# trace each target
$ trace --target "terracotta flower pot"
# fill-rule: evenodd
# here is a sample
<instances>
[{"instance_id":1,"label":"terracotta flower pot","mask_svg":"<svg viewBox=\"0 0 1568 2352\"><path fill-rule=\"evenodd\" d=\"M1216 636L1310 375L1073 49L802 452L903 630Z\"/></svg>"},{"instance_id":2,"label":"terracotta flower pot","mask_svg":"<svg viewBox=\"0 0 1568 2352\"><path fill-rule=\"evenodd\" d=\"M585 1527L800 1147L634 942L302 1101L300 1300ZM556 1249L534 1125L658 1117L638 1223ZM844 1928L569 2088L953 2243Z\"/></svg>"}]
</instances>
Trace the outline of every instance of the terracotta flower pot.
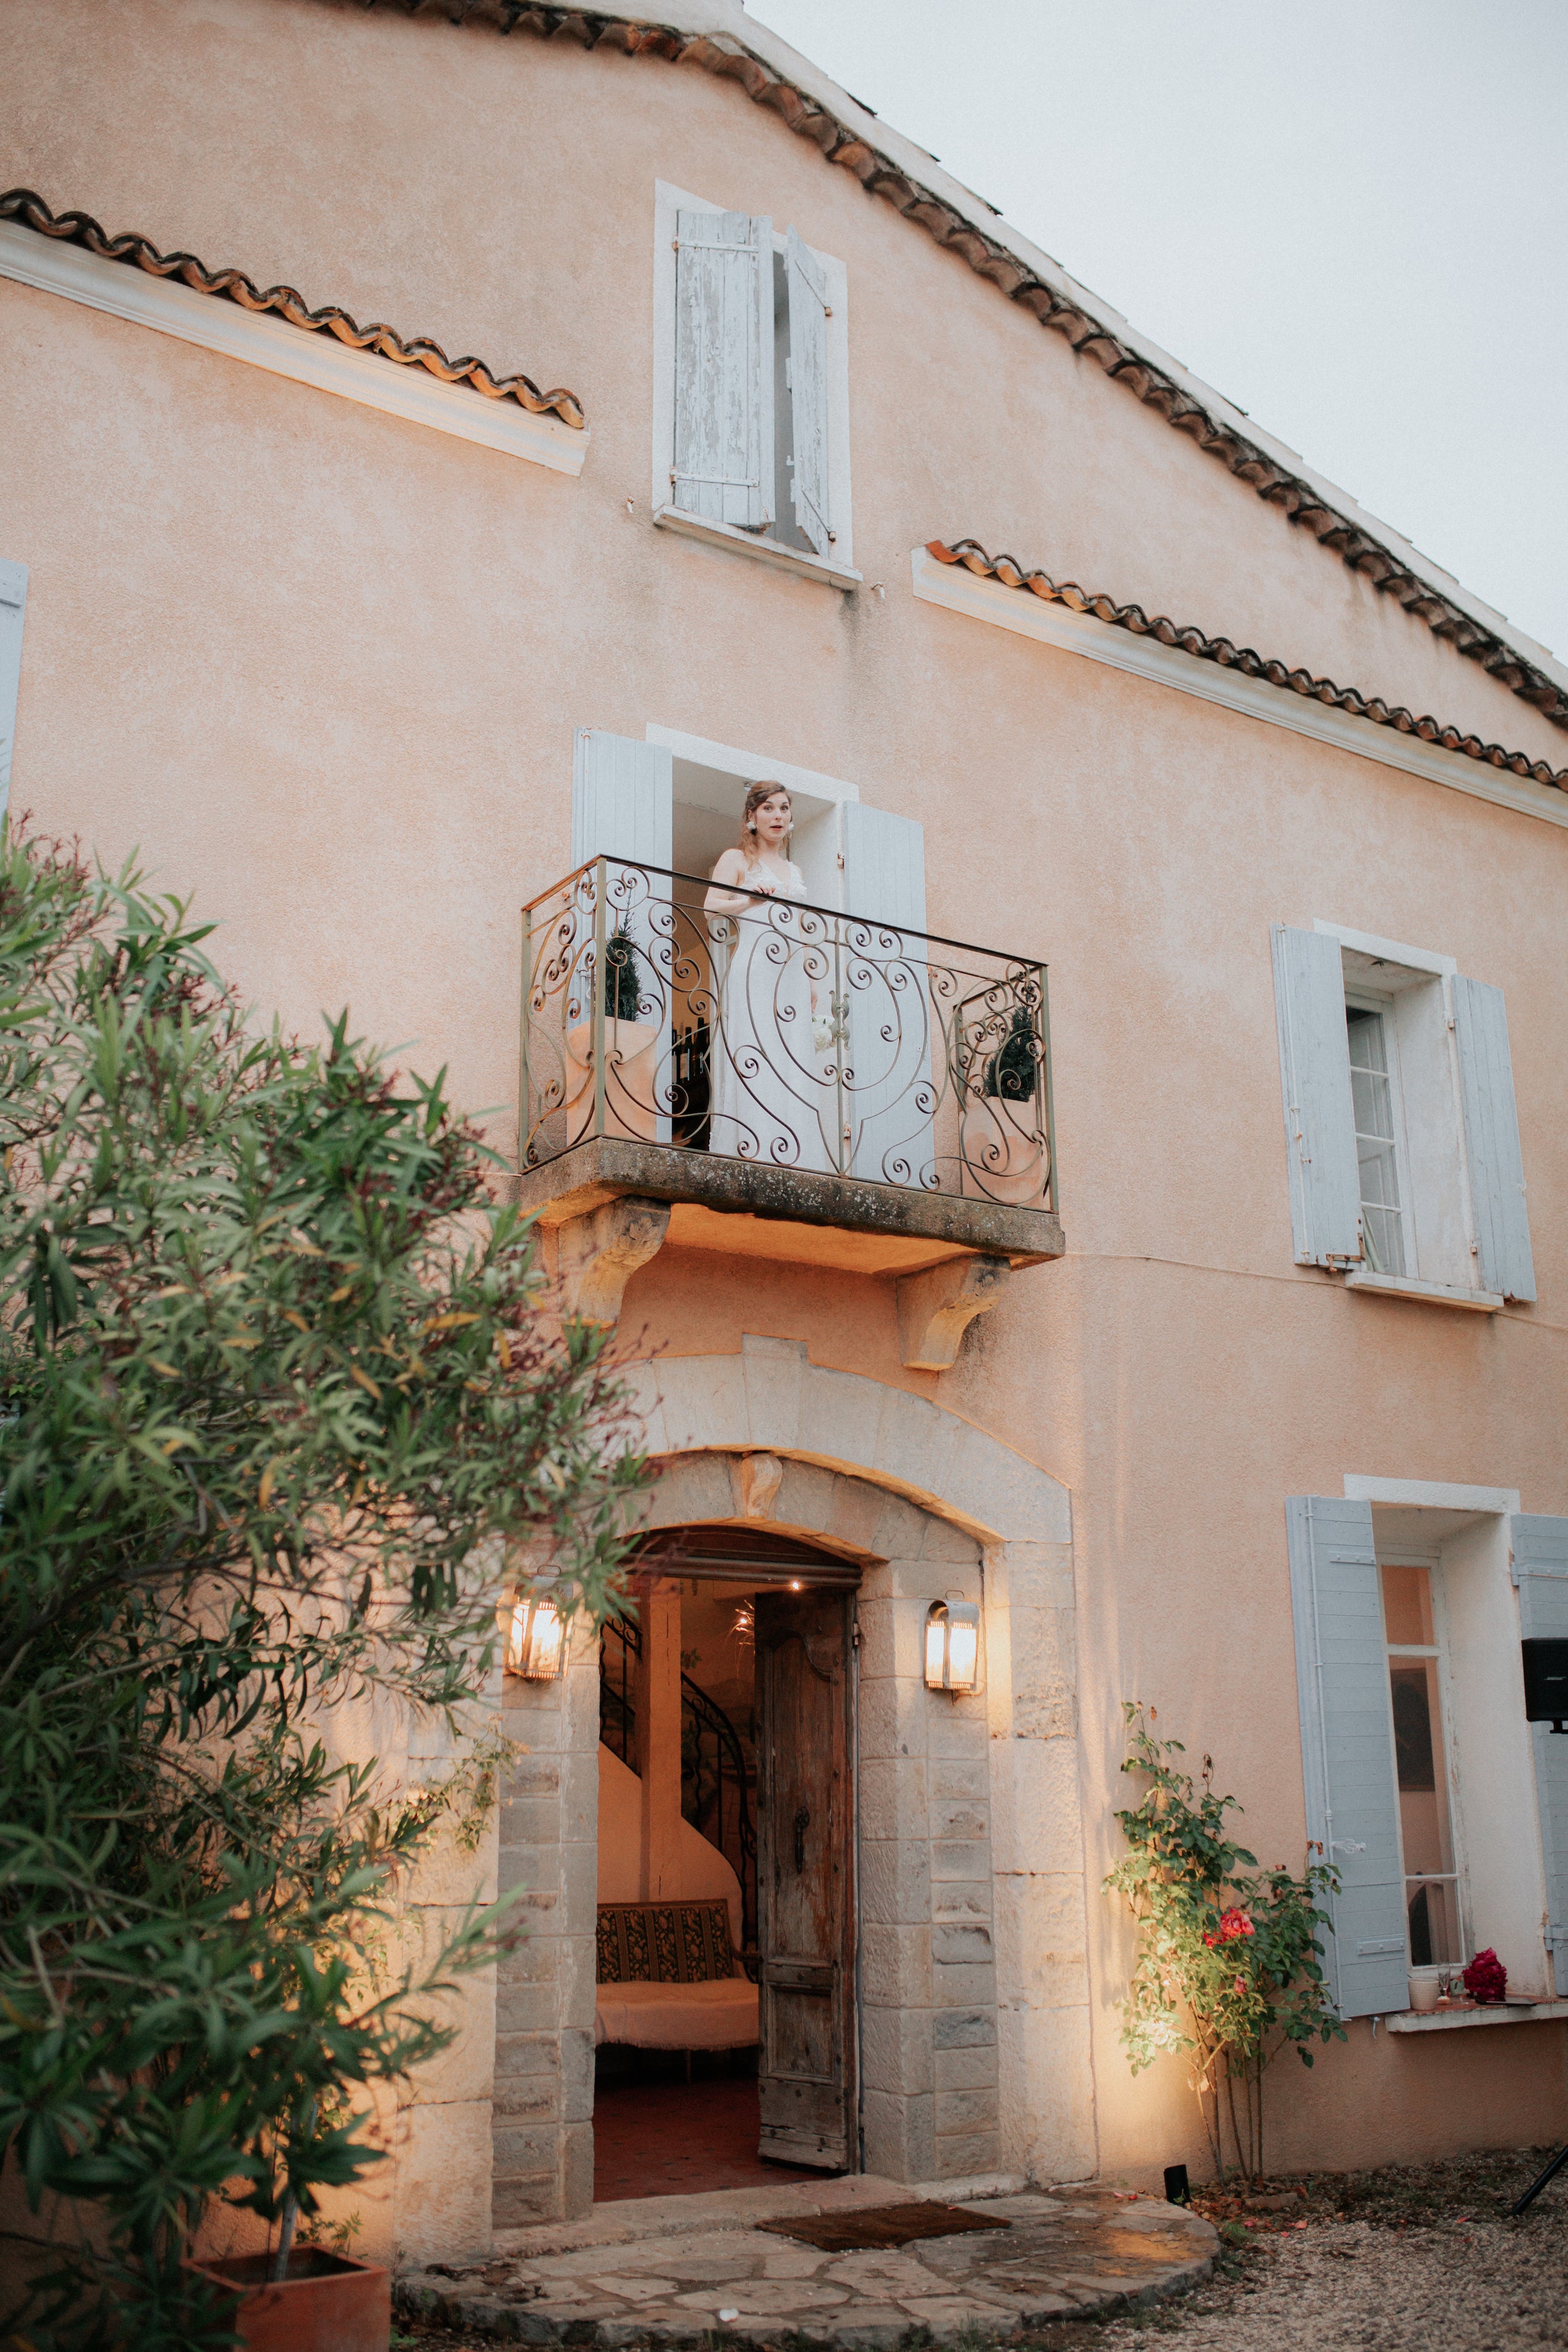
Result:
<instances>
[{"instance_id":1,"label":"terracotta flower pot","mask_svg":"<svg viewBox=\"0 0 1568 2352\"><path fill-rule=\"evenodd\" d=\"M311 2245L291 2250L285 2281L270 2284L267 2275L272 2258L267 2252L184 2263L184 2268L241 2294L236 2323L245 2352L388 2352L391 2324L390 2270Z\"/></svg>"},{"instance_id":2,"label":"terracotta flower pot","mask_svg":"<svg viewBox=\"0 0 1568 2352\"><path fill-rule=\"evenodd\" d=\"M1007 1102L983 1097L965 1103L961 1118L961 1191L964 1197L984 1199L1011 1205L1040 1206L1043 1202L1047 1168L1044 1136L1034 1131L1041 1126L1037 1097Z\"/></svg>"},{"instance_id":3,"label":"terracotta flower pot","mask_svg":"<svg viewBox=\"0 0 1568 2352\"><path fill-rule=\"evenodd\" d=\"M605 1133L634 1139L655 1140L658 1135L658 1109L655 1096L663 1032L659 1024L606 1018L603 1027L605 1050ZM595 1098L594 1024L590 1021L574 1026L567 1032L569 1094L567 1142L574 1145L595 1132Z\"/></svg>"}]
</instances>

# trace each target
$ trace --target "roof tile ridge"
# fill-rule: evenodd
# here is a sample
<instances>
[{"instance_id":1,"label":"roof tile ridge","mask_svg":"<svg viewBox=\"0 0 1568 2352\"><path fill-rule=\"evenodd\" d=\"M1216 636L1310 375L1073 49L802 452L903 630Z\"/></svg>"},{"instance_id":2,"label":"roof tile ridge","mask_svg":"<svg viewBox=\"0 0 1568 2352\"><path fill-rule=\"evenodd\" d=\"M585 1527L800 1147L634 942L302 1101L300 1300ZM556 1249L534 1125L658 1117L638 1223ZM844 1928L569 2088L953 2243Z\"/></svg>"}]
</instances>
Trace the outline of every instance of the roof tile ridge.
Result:
<instances>
[{"instance_id":1,"label":"roof tile ridge","mask_svg":"<svg viewBox=\"0 0 1568 2352\"><path fill-rule=\"evenodd\" d=\"M977 540L963 538L949 542L934 539L925 543L925 551L943 564L958 565L1012 590L1024 590L1136 635L1148 635L1193 657L1215 664L1346 712L1537 782L1568 793L1568 767L1553 772L1549 763L1483 740L1474 734L1351 688L1237 645L1226 636L1212 637L1193 625L1177 625L1163 614L1151 617L1141 604L1118 603L1104 592L1088 591L1073 581L1058 581L1042 570L1026 568L1007 553L990 556Z\"/></svg>"},{"instance_id":2,"label":"roof tile ridge","mask_svg":"<svg viewBox=\"0 0 1568 2352\"><path fill-rule=\"evenodd\" d=\"M363 327L336 304L310 309L295 288L282 284L260 290L250 278L236 268L210 269L189 252L162 253L148 238L131 231L110 236L91 215L75 209L56 215L34 191L17 188L0 192L0 221L14 220L47 237L78 245L100 258L138 268L157 278L176 278L203 295L226 299L251 313L276 313L292 326L312 332L328 331L343 343L404 364L420 364L445 383L466 383L491 400L511 398L531 414L553 413L576 430L584 427L584 412L575 394L563 387L543 393L526 373L498 375L479 357L449 358L437 342L426 337L405 338L383 321Z\"/></svg>"},{"instance_id":3,"label":"roof tile ridge","mask_svg":"<svg viewBox=\"0 0 1568 2352\"><path fill-rule=\"evenodd\" d=\"M455 26L483 20L507 34L518 30L698 65L741 84L754 102L769 105L795 131L926 230L1128 389L1368 580L1548 718L1568 730L1568 668L1391 529L1362 514L1354 500L1313 474L1218 394L1200 382L1011 227L984 201L937 169L950 194L936 191L916 160L924 152L884 124L871 137L852 117L874 118L816 68L786 72L764 55L765 45L797 57L763 24L745 26L746 38L715 23L700 29L606 10L538 5L538 0L395 0L402 14L437 13ZM713 1L685 0L683 14L718 17ZM831 104L798 86L813 80L834 96ZM984 225L967 211L971 205L991 215ZM907 163L888 150L907 149Z\"/></svg>"}]
</instances>

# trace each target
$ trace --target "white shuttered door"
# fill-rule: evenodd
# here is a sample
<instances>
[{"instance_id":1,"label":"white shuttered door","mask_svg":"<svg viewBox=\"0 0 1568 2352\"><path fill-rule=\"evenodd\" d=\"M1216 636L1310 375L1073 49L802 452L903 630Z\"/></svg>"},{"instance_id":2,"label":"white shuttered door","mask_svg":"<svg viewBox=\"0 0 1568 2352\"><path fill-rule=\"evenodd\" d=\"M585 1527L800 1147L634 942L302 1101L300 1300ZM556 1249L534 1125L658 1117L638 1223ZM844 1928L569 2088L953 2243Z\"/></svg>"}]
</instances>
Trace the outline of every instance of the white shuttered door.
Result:
<instances>
[{"instance_id":1,"label":"white shuttered door","mask_svg":"<svg viewBox=\"0 0 1568 2352\"><path fill-rule=\"evenodd\" d=\"M1324 1973L1342 2017L1403 2011L1407 2005L1407 1945L1388 1666L1370 1505L1313 1496L1290 1498L1286 1506L1301 1725L1308 1835L1341 1874L1342 1892L1326 1901L1335 1929L1325 1940Z\"/></svg>"},{"instance_id":2,"label":"white shuttered door","mask_svg":"<svg viewBox=\"0 0 1568 2352\"><path fill-rule=\"evenodd\" d=\"M1536 1297L1523 1170L1504 999L1500 989L1458 975L1452 983L1455 1027L1466 1148L1481 1286L1507 1297L1531 1302Z\"/></svg>"},{"instance_id":3,"label":"white shuttered door","mask_svg":"<svg viewBox=\"0 0 1568 2352\"><path fill-rule=\"evenodd\" d=\"M672 754L668 748L624 738L598 730L579 730L574 737L572 852L573 868L601 854L612 854L666 869L672 864L673 793Z\"/></svg>"},{"instance_id":4,"label":"white shuttered door","mask_svg":"<svg viewBox=\"0 0 1568 2352\"><path fill-rule=\"evenodd\" d=\"M926 891L922 826L916 822L852 801L842 805L846 907L848 911L874 922L924 934L926 924Z\"/></svg>"},{"instance_id":5,"label":"white shuttered door","mask_svg":"<svg viewBox=\"0 0 1568 2352\"><path fill-rule=\"evenodd\" d=\"M773 520L774 450L772 225L767 216L679 211L677 217L675 441L672 502L684 511L745 529L759 530Z\"/></svg>"},{"instance_id":6,"label":"white shuttered door","mask_svg":"<svg viewBox=\"0 0 1568 2352\"><path fill-rule=\"evenodd\" d=\"M847 1026L842 1111L843 1173L924 1189L932 1182L934 1149L930 1101L932 1060L931 1001L927 961L923 827L911 820L858 803L845 803L842 812L845 866L839 988Z\"/></svg>"},{"instance_id":7,"label":"white shuttered door","mask_svg":"<svg viewBox=\"0 0 1568 2352\"><path fill-rule=\"evenodd\" d=\"M20 674L23 626L28 574L26 566L0 559L0 816L7 805Z\"/></svg>"},{"instance_id":8,"label":"white shuttered door","mask_svg":"<svg viewBox=\"0 0 1568 2352\"><path fill-rule=\"evenodd\" d=\"M1339 940L1331 937L1275 925L1271 936L1295 1261L1323 1265L1361 1257L1360 1181L1351 1083L1343 975Z\"/></svg>"},{"instance_id":9,"label":"white shuttered door","mask_svg":"<svg viewBox=\"0 0 1568 2352\"><path fill-rule=\"evenodd\" d=\"M602 855L666 870L672 865L673 795L672 754L668 749L592 729L575 734L574 754L573 868ZM661 1034L655 1075L657 1114L654 1140L669 1141L670 1033L673 1007L671 889L667 871L644 876L610 866L606 877L605 935L623 926L634 942L640 1021L658 1024ZM592 930L592 912L584 907L579 919Z\"/></svg>"},{"instance_id":10,"label":"white shuttered door","mask_svg":"<svg viewBox=\"0 0 1568 2352\"><path fill-rule=\"evenodd\" d=\"M828 499L826 347L826 283L822 268L792 226L785 236L790 343L790 382L793 426L793 505L799 528L819 555L827 556L831 539Z\"/></svg>"},{"instance_id":11,"label":"white shuttered door","mask_svg":"<svg viewBox=\"0 0 1568 2352\"><path fill-rule=\"evenodd\" d=\"M1548 1723L1531 1725L1548 1912L1548 1931L1557 1994L1568 1996L1568 1736L1553 1734ZM1519 1594L1521 1637L1568 1639L1568 1517L1515 1514L1510 1522L1510 1540Z\"/></svg>"}]
</instances>

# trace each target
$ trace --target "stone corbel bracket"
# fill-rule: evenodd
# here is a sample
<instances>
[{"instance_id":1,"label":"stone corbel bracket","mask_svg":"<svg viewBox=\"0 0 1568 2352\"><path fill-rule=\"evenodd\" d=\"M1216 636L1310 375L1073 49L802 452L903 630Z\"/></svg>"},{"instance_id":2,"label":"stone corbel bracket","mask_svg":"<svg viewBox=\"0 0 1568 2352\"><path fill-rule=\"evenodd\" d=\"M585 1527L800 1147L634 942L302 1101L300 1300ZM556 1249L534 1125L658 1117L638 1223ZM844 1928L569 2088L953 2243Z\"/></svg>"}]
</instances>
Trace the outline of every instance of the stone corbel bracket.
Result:
<instances>
[{"instance_id":1,"label":"stone corbel bracket","mask_svg":"<svg viewBox=\"0 0 1568 2352\"><path fill-rule=\"evenodd\" d=\"M567 1319L613 1325L619 1320L626 1284L633 1273L655 1256L667 1237L671 1211L669 1202L625 1195L561 1224L555 1233L556 1267L561 1290L563 1316Z\"/></svg>"},{"instance_id":2,"label":"stone corbel bracket","mask_svg":"<svg viewBox=\"0 0 1568 2352\"><path fill-rule=\"evenodd\" d=\"M901 1360L908 1368L939 1371L950 1369L955 1362L965 1332L974 1318L995 1305L1013 1271L1007 1258L972 1255L946 1260L921 1273L900 1277L896 1287Z\"/></svg>"}]
</instances>

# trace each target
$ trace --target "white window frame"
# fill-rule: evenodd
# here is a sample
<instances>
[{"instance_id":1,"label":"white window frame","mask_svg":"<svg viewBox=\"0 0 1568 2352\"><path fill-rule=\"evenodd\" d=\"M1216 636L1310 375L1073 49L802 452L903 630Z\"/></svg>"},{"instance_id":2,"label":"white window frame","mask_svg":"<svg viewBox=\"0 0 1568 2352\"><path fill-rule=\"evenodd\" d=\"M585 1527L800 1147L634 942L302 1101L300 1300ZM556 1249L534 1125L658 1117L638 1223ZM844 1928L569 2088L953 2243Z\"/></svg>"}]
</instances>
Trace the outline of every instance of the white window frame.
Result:
<instances>
[{"instance_id":1,"label":"white window frame","mask_svg":"<svg viewBox=\"0 0 1568 2352\"><path fill-rule=\"evenodd\" d=\"M1345 1002L1383 1012L1395 1130L1395 1149L1406 1261L1405 1275L1375 1273L1364 1265L1345 1268L1345 1287L1371 1295L1383 1294L1490 1314L1506 1307L1502 1295L1481 1288L1477 1272L1478 1244L1465 1143L1458 1056L1454 1043L1453 984L1459 967L1454 957L1360 931L1320 918L1313 920L1314 932L1338 940L1342 955L1387 968L1399 980L1397 988L1381 989L1358 974L1346 974ZM1446 1089L1438 1137L1427 1134L1420 1170L1409 1136L1398 995L1425 981L1439 989L1446 1035ZM1470 1276L1468 1282L1454 1280L1452 1262L1444 1279L1433 1270L1431 1236L1423 1244L1421 1218L1417 1213L1417 1172L1428 1186L1444 1182L1450 1190ZM1436 1169L1434 1158L1452 1154L1448 1167Z\"/></svg>"},{"instance_id":2,"label":"white window frame","mask_svg":"<svg viewBox=\"0 0 1568 2352\"><path fill-rule=\"evenodd\" d=\"M1453 1873L1411 1874L1405 1853L1403 1821L1395 1764L1395 1808L1405 1900L1407 1958L1412 1974L1436 1976L1465 1967L1473 1954L1473 1931L1463 1831L1463 1808L1454 1732L1456 1718L1445 1573L1440 1551L1399 1548L1376 1542L1380 1602L1383 1606L1382 1570L1386 1567L1420 1567L1428 1572L1436 1641L1431 1646L1390 1643L1384 1610L1384 1649L1387 1659L1436 1657L1440 1717L1439 1726L1454 1867ZM1453 1877L1460 1955L1459 1959L1415 1966L1408 1948L1409 1890L1413 1874L1428 1883ZM1390 1728L1397 1760L1390 1675L1388 1695Z\"/></svg>"},{"instance_id":3,"label":"white window frame","mask_svg":"<svg viewBox=\"0 0 1568 2352\"><path fill-rule=\"evenodd\" d=\"M654 205L652 515L655 526L720 547L729 548L777 569L845 591L861 584L863 575L854 568L849 447L848 311L847 273L841 260L807 246L825 274L827 292L826 352L829 518L833 533L831 556L686 512L673 503L671 477L675 460L676 245L679 212L752 211L751 205L702 197L661 180L656 182ZM775 225L772 242L776 257L786 252L785 222Z\"/></svg>"},{"instance_id":4,"label":"white window frame","mask_svg":"<svg viewBox=\"0 0 1568 2352\"><path fill-rule=\"evenodd\" d=\"M1405 1118L1395 1000L1394 996L1347 982L1345 996L1346 1008L1374 1013L1381 1019L1389 1098L1397 1211L1405 1266L1397 1279L1420 1276L1417 1234L1410 1189L1410 1154ZM1366 1223L1367 1202L1363 1201L1363 1250L1370 1260ZM1352 1098L1356 1065L1352 1064Z\"/></svg>"},{"instance_id":5,"label":"white window frame","mask_svg":"<svg viewBox=\"0 0 1568 2352\"><path fill-rule=\"evenodd\" d=\"M1542 1841L1531 1794L1537 1772L1531 1727L1525 1720L1519 1650L1521 1629L1511 1539L1522 1503L1519 1489L1346 1472L1342 1478L1344 1499L1373 1506L1373 1548L1378 1564L1440 1560L1434 1582L1435 1616L1447 1671L1441 1678L1455 1856L1461 1886L1460 1929L1464 1950L1473 1955L1477 1938L1495 1946L1510 1969L1510 1990L1552 2000L1553 1962L1544 1937L1549 1905ZM1394 1529L1380 1517L1379 1506L1421 1516L1419 1528Z\"/></svg>"}]
</instances>

